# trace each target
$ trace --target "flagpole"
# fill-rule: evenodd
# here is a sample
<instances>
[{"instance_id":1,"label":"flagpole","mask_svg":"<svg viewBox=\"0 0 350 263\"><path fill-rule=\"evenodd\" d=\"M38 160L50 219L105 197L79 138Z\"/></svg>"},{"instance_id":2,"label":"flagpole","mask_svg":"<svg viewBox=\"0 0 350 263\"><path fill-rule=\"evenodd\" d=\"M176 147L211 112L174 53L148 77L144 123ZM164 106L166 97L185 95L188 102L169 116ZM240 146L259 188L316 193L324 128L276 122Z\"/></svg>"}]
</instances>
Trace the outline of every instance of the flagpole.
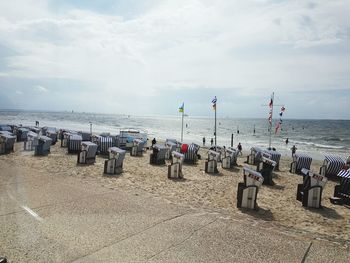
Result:
<instances>
[{"instance_id":1,"label":"flagpole","mask_svg":"<svg viewBox=\"0 0 350 263\"><path fill-rule=\"evenodd\" d=\"M217 127L217 117L216 106L216 102L215 105L215 110L214 108L215 112L215 124L214 128L215 132L214 130L215 134L214 133L215 136L215 148L217 145L217 131L216 133Z\"/></svg>"},{"instance_id":2,"label":"flagpole","mask_svg":"<svg viewBox=\"0 0 350 263\"><path fill-rule=\"evenodd\" d=\"M182 121L181 136L181 142L183 142L183 131L184 117L184 109L183 107L182 116Z\"/></svg>"},{"instance_id":3,"label":"flagpole","mask_svg":"<svg viewBox=\"0 0 350 263\"><path fill-rule=\"evenodd\" d=\"M272 126L273 116L274 96L274 91L272 94L272 98L271 113L271 118L269 130L269 149L271 149L271 145L272 131Z\"/></svg>"}]
</instances>

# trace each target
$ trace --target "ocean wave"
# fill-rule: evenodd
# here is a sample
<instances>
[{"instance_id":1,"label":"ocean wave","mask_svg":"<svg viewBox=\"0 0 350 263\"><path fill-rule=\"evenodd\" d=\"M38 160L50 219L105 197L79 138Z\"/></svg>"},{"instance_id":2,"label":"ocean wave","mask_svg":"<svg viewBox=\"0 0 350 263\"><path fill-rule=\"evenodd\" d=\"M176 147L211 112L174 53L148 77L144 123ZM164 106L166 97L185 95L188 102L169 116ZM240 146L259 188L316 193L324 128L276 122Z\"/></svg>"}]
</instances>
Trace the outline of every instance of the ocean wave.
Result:
<instances>
[{"instance_id":1,"label":"ocean wave","mask_svg":"<svg viewBox=\"0 0 350 263\"><path fill-rule=\"evenodd\" d=\"M317 143L312 142L308 142L296 141L295 144L304 145L310 146L311 147L327 149L346 149L349 147L343 146L329 145Z\"/></svg>"},{"instance_id":2,"label":"ocean wave","mask_svg":"<svg viewBox=\"0 0 350 263\"><path fill-rule=\"evenodd\" d=\"M342 139L338 137L334 136L329 136L331 137L324 136L326 137L321 137L320 140L329 141L342 141Z\"/></svg>"}]
</instances>

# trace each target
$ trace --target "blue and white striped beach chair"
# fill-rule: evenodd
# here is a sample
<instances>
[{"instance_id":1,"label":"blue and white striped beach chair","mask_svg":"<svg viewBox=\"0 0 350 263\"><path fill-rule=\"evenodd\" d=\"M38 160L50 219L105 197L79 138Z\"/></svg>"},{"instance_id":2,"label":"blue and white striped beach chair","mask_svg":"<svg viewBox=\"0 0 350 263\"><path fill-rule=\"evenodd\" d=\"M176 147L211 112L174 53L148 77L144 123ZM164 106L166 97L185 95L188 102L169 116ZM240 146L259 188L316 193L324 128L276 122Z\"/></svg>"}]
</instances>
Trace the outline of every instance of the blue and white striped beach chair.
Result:
<instances>
[{"instance_id":1,"label":"blue and white striped beach chair","mask_svg":"<svg viewBox=\"0 0 350 263\"><path fill-rule=\"evenodd\" d=\"M341 157L332 155L325 155L325 158L323 164L320 168L320 174L327 177L335 177L343 168L345 164L344 160Z\"/></svg>"},{"instance_id":2,"label":"blue and white striped beach chair","mask_svg":"<svg viewBox=\"0 0 350 263\"><path fill-rule=\"evenodd\" d=\"M68 153L79 153L81 149L82 136L77 134L71 134L68 136L67 145L68 149Z\"/></svg>"},{"instance_id":3,"label":"blue and white striped beach chair","mask_svg":"<svg viewBox=\"0 0 350 263\"><path fill-rule=\"evenodd\" d=\"M271 155L270 159L271 159L276 162L275 170L279 170L279 164L281 156L281 153L277 152L278 151L268 150L264 150L265 153L267 153Z\"/></svg>"},{"instance_id":4,"label":"blue and white striped beach chair","mask_svg":"<svg viewBox=\"0 0 350 263\"><path fill-rule=\"evenodd\" d=\"M115 137L109 136L93 136L92 139L92 141L98 145L98 153L102 155L107 155L109 154L108 150L110 147L114 147L116 146L116 142Z\"/></svg>"},{"instance_id":5,"label":"blue and white striped beach chair","mask_svg":"<svg viewBox=\"0 0 350 263\"><path fill-rule=\"evenodd\" d=\"M184 161L185 163L196 164L198 159L198 152L200 148L200 146L194 143L193 143L189 145L188 146L187 151L185 153L181 152L183 153L185 157Z\"/></svg>"},{"instance_id":6,"label":"blue and white striped beach chair","mask_svg":"<svg viewBox=\"0 0 350 263\"><path fill-rule=\"evenodd\" d=\"M309 170L312 162L312 157L308 156L310 155L300 153L296 153L293 157L293 161L290 166L290 172L292 173L301 174L301 170L304 168Z\"/></svg>"},{"instance_id":7,"label":"blue and white striped beach chair","mask_svg":"<svg viewBox=\"0 0 350 263\"><path fill-rule=\"evenodd\" d=\"M16 140L16 136L14 136L9 133L5 131L0 133L0 154L7 154L13 151L14 149L14 144Z\"/></svg>"},{"instance_id":8,"label":"blue and white striped beach chair","mask_svg":"<svg viewBox=\"0 0 350 263\"><path fill-rule=\"evenodd\" d=\"M334 204L350 204L350 168L348 169L344 169L339 172L337 176L340 178L340 184L335 186L334 192L334 196L330 198L330 201Z\"/></svg>"}]
</instances>

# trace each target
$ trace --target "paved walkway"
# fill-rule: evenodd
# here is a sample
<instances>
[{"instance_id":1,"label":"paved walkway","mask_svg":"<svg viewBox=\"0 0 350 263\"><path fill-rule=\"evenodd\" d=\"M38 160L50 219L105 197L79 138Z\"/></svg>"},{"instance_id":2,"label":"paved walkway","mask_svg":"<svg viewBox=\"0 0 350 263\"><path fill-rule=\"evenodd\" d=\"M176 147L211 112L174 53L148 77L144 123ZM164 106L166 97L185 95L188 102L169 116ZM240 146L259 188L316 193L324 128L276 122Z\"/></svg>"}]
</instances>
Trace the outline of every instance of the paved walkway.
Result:
<instances>
[{"instance_id":1,"label":"paved walkway","mask_svg":"<svg viewBox=\"0 0 350 263\"><path fill-rule=\"evenodd\" d=\"M107 189L92 182L85 182L81 179L36 173L31 173L0 161L0 255L6 256L10 262L347 262L349 258L349 251L317 241L310 243L242 221L234 221L226 216L217 212L192 209L175 205L138 190L132 193Z\"/></svg>"}]
</instances>

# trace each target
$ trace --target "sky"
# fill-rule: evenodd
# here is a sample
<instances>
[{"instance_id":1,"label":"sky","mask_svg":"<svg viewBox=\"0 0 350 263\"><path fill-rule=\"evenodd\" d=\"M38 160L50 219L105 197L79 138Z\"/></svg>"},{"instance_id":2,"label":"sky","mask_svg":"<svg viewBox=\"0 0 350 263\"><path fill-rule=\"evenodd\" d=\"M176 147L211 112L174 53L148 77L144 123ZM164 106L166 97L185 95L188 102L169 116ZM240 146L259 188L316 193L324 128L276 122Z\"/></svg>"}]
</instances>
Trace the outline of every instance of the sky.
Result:
<instances>
[{"instance_id":1,"label":"sky","mask_svg":"<svg viewBox=\"0 0 350 263\"><path fill-rule=\"evenodd\" d=\"M212 98L217 95L217 113L219 117L266 118L268 114L268 103L273 91L275 95L275 115L279 113L279 105L285 105L285 118L314 119L350 119L349 107L350 95L350 2L346 0L291 1L275 0L147 0L75 0L13 0L0 2L0 109L12 109L91 112L145 115L156 114L177 115L179 106L185 102L185 114L197 116L213 116L211 105Z\"/></svg>"}]
</instances>

